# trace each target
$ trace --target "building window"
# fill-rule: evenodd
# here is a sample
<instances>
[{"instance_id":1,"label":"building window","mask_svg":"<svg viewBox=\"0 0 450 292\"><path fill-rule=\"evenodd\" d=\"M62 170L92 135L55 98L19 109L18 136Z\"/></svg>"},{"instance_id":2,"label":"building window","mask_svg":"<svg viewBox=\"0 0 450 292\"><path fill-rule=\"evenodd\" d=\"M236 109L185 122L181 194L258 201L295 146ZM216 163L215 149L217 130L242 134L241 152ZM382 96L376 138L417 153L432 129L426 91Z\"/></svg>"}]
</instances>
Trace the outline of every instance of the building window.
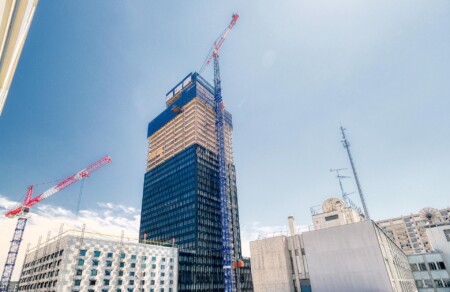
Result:
<instances>
[{"instance_id":1,"label":"building window","mask_svg":"<svg viewBox=\"0 0 450 292\"><path fill-rule=\"evenodd\" d=\"M447 229L443 230L445 236L447 241L450 242L450 229Z\"/></svg>"},{"instance_id":2,"label":"building window","mask_svg":"<svg viewBox=\"0 0 450 292\"><path fill-rule=\"evenodd\" d=\"M101 253L100 251L94 251L94 257L99 257Z\"/></svg>"},{"instance_id":3,"label":"building window","mask_svg":"<svg viewBox=\"0 0 450 292\"><path fill-rule=\"evenodd\" d=\"M330 221L338 219L340 217L337 215L330 215L332 216L327 216L325 217L325 221Z\"/></svg>"},{"instance_id":4,"label":"building window","mask_svg":"<svg viewBox=\"0 0 450 292\"><path fill-rule=\"evenodd\" d=\"M104 285L107 286L109 285L110 281L109 279L105 279L104 281Z\"/></svg>"},{"instance_id":5,"label":"building window","mask_svg":"<svg viewBox=\"0 0 450 292\"><path fill-rule=\"evenodd\" d=\"M426 267L425 263L418 263L419 269L421 271L426 271L427 270Z\"/></svg>"},{"instance_id":6,"label":"building window","mask_svg":"<svg viewBox=\"0 0 450 292\"><path fill-rule=\"evenodd\" d=\"M124 267L125 263L124 262L120 262L119 266L122 268Z\"/></svg>"},{"instance_id":7,"label":"building window","mask_svg":"<svg viewBox=\"0 0 450 292\"><path fill-rule=\"evenodd\" d=\"M129 285L134 285L134 280L129 280Z\"/></svg>"},{"instance_id":8,"label":"building window","mask_svg":"<svg viewBox=\"0 0 450 292\"><path fill-rule=\"evenodd\" d=\"M79 253L80 256L85 256L86 254L86 250L80 250Z\"/></svg>"},{"instance_id":9,"label":"building window","mask_svg":"<svg viewBox=\"0 0 450 292\"><path fill-rule=\"evenodd\" d=\"M112 265L112 261L106 261L106 265L107 267L111 267Z\"/></svg>"},{"instance_id":10,"label":"building window","mask_svg":"<svg viewBox=\"0 0 450 292\"><path fill-rule=\"evenodd\" d=\"M73 285L77 286L80 286L81 282L81 280L75 280L75 284Z\"/></svg>"},{"instance_id":11,"label":"building window","mask_svg":"<svg viewBox=\"0 0 450 292\"><path fill-rule=\"evenodd\" d=\"M105 276L110 276L111 274L111 270L105 270Z\"/></svg>"},{"instance_id":12,"label":"building window","mask_svg":"<svg viewBox=\"0 0 450 292\"><path fill-rule=\"evenodd\" d=\"M111 253L107 253L107 258L112 258L113 257L113 253L109 252Z\"/></svg>"},{"instance_id":13,"label":"building window","mask_svg":"<svg viewBox=\"0 0 450 292\"><path fill-rule=\"evenodd\" d=\"M131 263L130 266L131 268L135 268L136 267L136 263Z\"/></svg>"},{"instance_id":14,"label":"building window","mask_svg":"<svg viewBox=\"0 0 450 292\"><path fill-rule=\"evenodd\" d=\"M131 255L131 258L132 260L136 260L137 256L135 255Z\"/></svg>"},{"instance_id":15,"label":"building window","mask_svg":"<svg viewBox=\"0 0 450 292\"><path fill-rule=\"evenodd\" d=\"M438 262L436 263L438 267L438 269L443 270L447 269L446 268L445 264L443 263L445 262Z\"/></svg>"},{"instance_id":16,"label":"building window","mask_svg":"<svg viewBox=\"0 0 450 292\"><path fill-rule=\"evenodd\" d=\"M82 270L81 269L77 269L76 274L78 276L82 275Z\"/></svg>"},{"instance_id":17,"label":"building window","mask_svg":"<svg viewBox=\"0 0 450 292\"><path fill-rule=\"evenodd\" d=\"M437 267L435 263L434 262L430 262L429 265L430 270L437 270Z\"/></svg>"},{"instance_id":18,"label":"building window","mask_svg":"<svg viewBox=\"0 0 450 292\"><path fill-rule=\"evenodd\" d=\"M91 276L96 276L98 272L96 269L92 269L94 270L91 270Z\"/></svg>"},{"instance_id":19,"label":"building window","mask_svg":"<svg viewBox=\"0 0 450 292\"><path fill-rule=\"evenodd\" d=\"M119 286L123 284L123 280L121 279L119 279L117 283L118 286L119 284Z\"/></svg>"},{"instance_id":20,"label":"building window","mask_svg":"<svg viewBox=\"0 0 450 292\"><path fill-rule=\"evenodd\" d=\"M441 279L438 279L434 280L434 283L437 288L443 288L444 286L444 284Z\"/></svg>"},{"instance_id":21,"label":"building window","mask_svg":"<svg viewBox=\"0 0 450 292\"><path fill-rule=\"evenodd\" d=\"M154 261L156 261L156 257L154 255L151 260Z\"/></svg>"},{"instance_id":22,"label":"building window","mask_svg":"<svg viewBox=\"0 0 450 292\"><path fill-rule=\"evenodd\" d=\"M450 279L443 279L444 287L450 287Z\"/></svg>"},{"instance_id":23,"label":"building window","mask_svg":"<svg viewBox=\"0 0 450 292\"><path fill-rule=\"evenodd\" d=\"M142 256L142 260L144 261L147 260L147 256Z\"/></svg>"},{"instance_id":24,"label":"building window","mask_svg":"<svg viewBox=\"0 0 450 292\"><path fill-rule=\"evenodd\" d=\"M132 270L129 274L129 276L135 276L135 272L133 271Z\"/></svg>"},{"instance_id":25,"label":"building window","mask_svg":"<svg viewBox=\"0 0 450 292\"><path fill-rule=\"evenodd\" d=\"M97 260L93 260L93 266L98 266L99 265L99 261Z\"/></svg>"},{"instance_id":26,"label":"building window","mask_svg":"<svg viewBox=\"0 0 450 292\"><path fill-rule=\"evenodd\" d=\"M123 270L119 270L119 276L123 276Z\"/></svg>"},{"instance_id":27,"label":"building window","mask_svg":"<svg viewBox=\"0 0 450 292\"><path fill-rule=\"evenodd\" d=\"M125 257L125 253L121 253L120 256L121 259L124 259Z\"/></svg>"},{"instance_id":28,"label":"building window","mask_svg":"<svg viewBox=\"0 0 450 292\"><path fill-rule=\"evenodd\" d=\"M84 260L83 259L79 259L78 261L78 265L81 266L84 264Z\"/></svg>"},{"instance_id":29,"label":"building window","mask_svg":"<svg viewBox=\"0 0 450 292\"><path fill-rule=\"evenodd\" d=\"M156 269L156 264L152 264L151 268L154 269Z\"/></svg>"},{"instance_id":30,"label":"building window","mask_svg":"<svg viewBox=\"0 0 450 292\"><path fill-rule=\"evenodd\" d=\"M96 280L95 279L91 279L89 282L90 287L91 286L95 286L96 284Z\"/></svg>"}]
</instances>

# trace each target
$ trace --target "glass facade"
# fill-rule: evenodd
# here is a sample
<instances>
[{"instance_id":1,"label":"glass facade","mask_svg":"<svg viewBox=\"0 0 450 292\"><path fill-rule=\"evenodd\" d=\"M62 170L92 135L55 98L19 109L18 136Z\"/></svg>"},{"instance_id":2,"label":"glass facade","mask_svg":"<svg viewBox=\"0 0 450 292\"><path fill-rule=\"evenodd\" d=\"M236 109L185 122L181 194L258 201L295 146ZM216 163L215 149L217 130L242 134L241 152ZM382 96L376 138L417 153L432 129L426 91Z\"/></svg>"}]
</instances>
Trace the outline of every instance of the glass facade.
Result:
<instances>
[{"instance_id":1,"label":"glass facade","mask_svg":"<svg viewBox=\"0 0 450 292\"><path fill-rule=\"evenodd\" d=\"M222 258L221 251L222 245L220 217L220 201L218 187L217 155L213 152L194 144L163 163L147 172L145 177L140 230L140 239L146 234L148 239L163 241L173 241L179 246L179 291L223 291L222 274ZM236 184L234 166L228 168L231 195L230 208L231 219L234 225L233 239L234 251L239 259L241 254L239 225L238 221ZM244 273L246 277L239 277L239 281L248 280L249 275Z\"/></svg>"}]
</instances>

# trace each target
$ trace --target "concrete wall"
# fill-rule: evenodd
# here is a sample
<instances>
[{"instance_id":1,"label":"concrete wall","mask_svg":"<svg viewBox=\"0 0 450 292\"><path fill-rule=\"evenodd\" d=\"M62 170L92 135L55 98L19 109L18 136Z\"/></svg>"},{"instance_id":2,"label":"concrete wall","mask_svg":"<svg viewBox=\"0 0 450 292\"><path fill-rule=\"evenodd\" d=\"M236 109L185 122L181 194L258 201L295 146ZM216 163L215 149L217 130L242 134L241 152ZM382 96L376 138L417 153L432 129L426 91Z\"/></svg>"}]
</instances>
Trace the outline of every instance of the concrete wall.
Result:
<instances>
[{"instance_id":1,"label":"concrete wall","mask_svg":"<svg viewBox=\"0 0 450 292\"><path fill-rule=\"evenodd\" d=\"M352 292L360 292L381 291L379 292L393 291L374 228L372 221L365 221L346 225L303 233L305 253L307 257L312 289L315 292L341 291Z\"/></svg>"},{"instance_id":2,"label":"concrete wall","mask_svg":"<svg viewBox=\"0 0 450 292\"><path fill-rule=\"evenodd\" d=\"M444 232L446 230L450 230L450 223L445 225L426 228L426 232L433 250L435 250L440 251L443 255L446 264L448 269L450 266L450 239L447 239Z\"/></svg>"},{"instance_id":3,"label":"concrete wall","mask_svg":"<svg viewBox=\"0 0 450 292\"><path fill-rule=\"evenodd\" d=\"M281 236L250 242L251 260L251 268L254 291L257 292L289 292L294 291L293 286L292 270L290 260L287 237L282 236Z\"/></svg>"}]
</instances>

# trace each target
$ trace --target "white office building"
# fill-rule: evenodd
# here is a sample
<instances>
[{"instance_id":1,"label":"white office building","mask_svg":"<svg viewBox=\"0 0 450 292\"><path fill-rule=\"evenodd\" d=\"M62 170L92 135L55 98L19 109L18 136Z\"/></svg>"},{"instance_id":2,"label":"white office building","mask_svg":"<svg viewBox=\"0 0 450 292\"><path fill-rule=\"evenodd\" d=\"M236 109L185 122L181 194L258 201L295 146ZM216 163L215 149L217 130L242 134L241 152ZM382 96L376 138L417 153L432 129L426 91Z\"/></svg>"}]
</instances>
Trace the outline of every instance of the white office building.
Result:
<instances>
[{"instance_id":1,"label":"white office building","mask_svg":"<svg viewBox=\"0 0 450 292\"><path fill-rule=\"evenodd\" d=\"M114 240L110 237L99 235L89 237L84 234L76 234L69 232L27 252L20 278L18 291L40 291L105 292L109 291L120 292L177 292L178 256L177 248L167 244L163 245L138 243L137 240Z\"/></svg>"},{"instance_id":2,"label":"white office building","mask_svg":"<svg viewBox=\"0 0 450 292\"><path fill-rule=\"evenodd\" d=\"M428 253L409 255L408 258L415 281L419 292L450 292L450 277L448 267L442 253L438 252L432 252Z\"/></svg>"}]
</instances>

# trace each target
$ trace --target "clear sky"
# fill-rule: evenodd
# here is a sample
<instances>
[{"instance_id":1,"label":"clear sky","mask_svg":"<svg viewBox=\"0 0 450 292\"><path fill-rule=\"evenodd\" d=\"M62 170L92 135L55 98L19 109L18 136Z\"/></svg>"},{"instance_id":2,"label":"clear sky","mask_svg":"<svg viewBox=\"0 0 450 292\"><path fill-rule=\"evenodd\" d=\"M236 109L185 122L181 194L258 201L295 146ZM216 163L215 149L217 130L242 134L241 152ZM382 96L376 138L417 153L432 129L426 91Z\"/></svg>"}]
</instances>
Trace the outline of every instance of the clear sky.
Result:
<instances>
[{"instance_id":1,"label":"clear sky","mask_svg":"<svg viewBox=\"0 0 450 292\"><path fill-rule=\"evenodd\" d=\"M70 175L106 154L112 155L113 163L93 175L84 185L81 209L95 211L109 203L139 210L141 202L147 150L146 130L148 123L164 109L165 93L188 73L199 69L213 41L228 23L233 12L239 12L241 17L222 48L221 67L224 101L234 120L234 146L241 224L246 239L253 239L259 231L276 230L286 225L288 215L294 215L300 225L310 225L310 207L321 204L325 198L340 195L338 183L329 169L350 167L340 139L339 125L346 127L369 210L374 220L416 212L427 206L441 208L449 206L450 184L450 98L450 2L446 0L366 1L362 0L268 1L52 1L44 0L39 3L0 121L0 194L5 202L18 201L29 184L45 182ZM80 188L78 183L50 199L46 203L74 212ZM357 190L353 180L348 178L344 183L347 193ZM210 70L203 74L212 81ZM354 193L351 198L359 204L358 198Z\"/></svg>"}]
</instances>

